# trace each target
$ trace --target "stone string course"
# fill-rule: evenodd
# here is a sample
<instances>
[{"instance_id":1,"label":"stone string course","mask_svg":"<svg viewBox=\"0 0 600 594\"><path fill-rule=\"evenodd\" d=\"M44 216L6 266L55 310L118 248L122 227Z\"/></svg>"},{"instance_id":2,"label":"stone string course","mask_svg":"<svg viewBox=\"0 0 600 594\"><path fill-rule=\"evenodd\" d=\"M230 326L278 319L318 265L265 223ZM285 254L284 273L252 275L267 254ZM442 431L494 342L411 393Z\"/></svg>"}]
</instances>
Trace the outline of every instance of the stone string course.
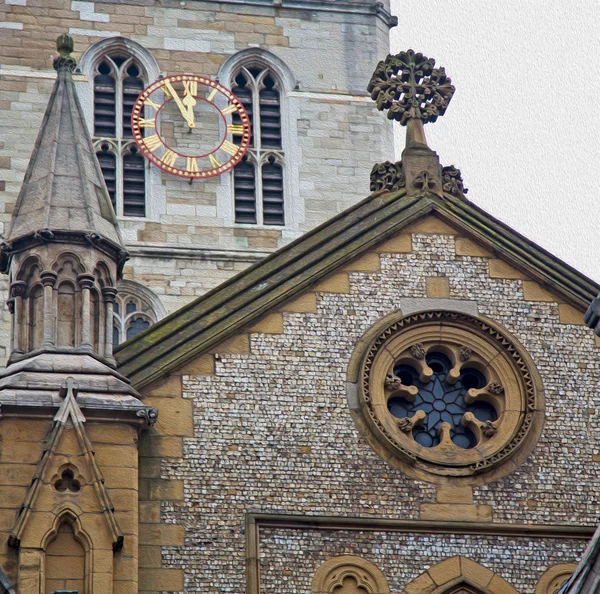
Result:
<instances>
[{"instance_id":1,"label":"stone string course","mask_svg":"<svg viewBox=\"0 0 600 594\"><path fill-rule=\"evenodd\" d=\"M427 298L426 277L448 277L450 299L476 301L480 311L517 336L536 363L545 387L547 418L540 442L526 463L502 480L474 489L474 504L490 505L495 522L595 525L599 498L594 454L599 452L594 420L600 407L598 351L593 338L583 326L561 323L558 302L524 300L524 279L490 277L490 261L484 257L456 255L454 236L413 233L413 253L381 254L380 272L349 272L350 293L317 293L317 313L283 313L283 334L251 334L250 354L217 354L214 376L183 376L184 397L193 400L195 438L184 438L184 459L165 459L162 463L162 478L184 479L184 501L162 503L162 522L186 525L185 547L163 547L163 561L167 567L184 569L187 592L242 592L244 588L244 513L257 512L419 519L421 505L435 503L435 486L410 479L384 461L365 443L349 413L345 383L348 362L357 340L380 318L397 310L403 297ZM556 562L574 562L581 553L582 542L472 537L384 535L356 535L279 532L268 537L261 558L267 573L264 592L309 592L310 577L327 552L363 554L386 574L394 593L425 569L425 558L433 549L440 560L460 553L493 568L502 565L504 578L522 592L531 592L535 577ZM521 569L530 563L533 571L528 578Z\"/></svg>"}]
</instances>

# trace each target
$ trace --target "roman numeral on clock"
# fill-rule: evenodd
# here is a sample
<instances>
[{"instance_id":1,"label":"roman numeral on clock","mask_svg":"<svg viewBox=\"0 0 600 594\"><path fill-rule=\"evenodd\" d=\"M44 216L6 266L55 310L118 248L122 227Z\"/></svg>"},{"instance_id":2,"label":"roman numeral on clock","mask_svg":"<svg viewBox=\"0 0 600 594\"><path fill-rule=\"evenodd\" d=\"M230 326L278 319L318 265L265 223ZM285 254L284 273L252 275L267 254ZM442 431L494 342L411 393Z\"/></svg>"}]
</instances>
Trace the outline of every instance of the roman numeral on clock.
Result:
<instances>
[{"instance_id":1,"label":"roman numeral on clock","mask_svg":"<svg viewBox=\"0 0 600 594\"><path fill-rule=\"evenodd\" d=\"M167 149L161 160L164 164L168 166L173 167L177 159L177 155L173 152Z\"/></svg>"},{"instance_id":2,"label":"roman numeral on clock","mask_svg":"<svg viewBox=\"0 0 600 594\"><path fill-rule=\"evenodd\" d=\"M225 115L230 114L234 112L238 111L238 107L234 104L230 104L221 110L221 113Z\"/></svg>"},{"instance_id":3,"label":"roman numeral on clock","mask_svg":"<svg viewBox=\"0 0 600 594\"><path fill-rule=\"evenodd\" d=\"M193 157L187 157L186 160L186 170L190 172L197 172L199 171L198 166L197 159Z\"/></svg>"},{"instance_id":4,"label":"roman numeral on clock","mask_svg":"<svg viewBox=\"0 0 600 594\"><path fill-rule=\"evenodd\" d=\"M207 97L207 100L211 102L212 102L215 97L217 94L218 90L215 88L213 88Z\"/></svg>"},{"instance_id":5,"label":"roman numeral on clock","mask_svg":"<svg viewBox=\"0 0 600 594\"><path fill-rule=\"evenodd\" d=\"M197 81L183 81L184 89L185 93L190 94L188 95L196 96L198 91L198 85Z\"/></svg>"},{"instance_id":6,"label":"roman numeral on clock","mask_svg":"<svg viewBox=\"0 0 600 594\"><path fill-rule=\"evenodd\" d=\"M210 154L209 157L210 163L212 167L216 169L217 168L221 166L223 164L212 154Z\"/></svg>"},{"instance_id":7,"label":"roman numeral on clock","mask_svg":"<svg viewBox=\"0 0 600 594\"><path fill-rule=\"evenodd\" d=\"M233 135L239 135L243 134L244 127L241 125L228 124L227 128L227 132Z\"/></svg>"},{"instance_id":8,"label":"roman numeral on clock","mask_svg":"<svg viewBox=\"0 0 600 594\"><path fill-rule=\"evenodd\" d=\"M240 148L239 146L229 141L225 140L222 144L220 148L227 153L233 156L237 153Z\"/></svg>"},{"instance_id":9,"label":"roman numeral on clock","mask_svg":"<svg viewBox=\"0 0 600 594\"><path fill-rule=\"evenodd\" d=\"M144 139L144 143L149 150L153 152L163 145L161 140L157 134L154 134Z\"/></svg>"},{"instance_id":10,"label":"roman numeral on clock","mask_svg":"<svg viewBox=\"0 0 600 594\"><path fill-rule=\"evenodd\" d=\"M156 128L156 123L155 125L156 120L154 119L148 119L140 118L138 124L140 128Z\"/></svg>"}]
</instances>

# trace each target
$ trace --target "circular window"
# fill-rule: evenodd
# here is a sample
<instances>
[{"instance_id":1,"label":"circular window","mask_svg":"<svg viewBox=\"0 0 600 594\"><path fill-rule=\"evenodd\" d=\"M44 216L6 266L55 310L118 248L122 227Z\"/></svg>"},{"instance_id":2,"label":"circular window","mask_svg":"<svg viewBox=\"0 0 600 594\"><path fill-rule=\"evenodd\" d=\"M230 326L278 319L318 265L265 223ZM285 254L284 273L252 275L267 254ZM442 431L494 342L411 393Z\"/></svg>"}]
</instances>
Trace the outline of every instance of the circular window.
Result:
<instances>
[{"instance_id":1,"label":"circular window","mask_svg":"<svg viewBox=\"0 0 600 594\"><path fill-rule=\"evenodd\" d=\"M411 476L437 482L453 477L466 480L472 484L486 482L507 473L530 454L538 439L543 421L543 399L540 380L532 362L515 339L491 322L456 312L435 311L410 315L387 325L366 349L361 368L360 404L370 439L385 456Z\"/></svg>"}]
</instances>

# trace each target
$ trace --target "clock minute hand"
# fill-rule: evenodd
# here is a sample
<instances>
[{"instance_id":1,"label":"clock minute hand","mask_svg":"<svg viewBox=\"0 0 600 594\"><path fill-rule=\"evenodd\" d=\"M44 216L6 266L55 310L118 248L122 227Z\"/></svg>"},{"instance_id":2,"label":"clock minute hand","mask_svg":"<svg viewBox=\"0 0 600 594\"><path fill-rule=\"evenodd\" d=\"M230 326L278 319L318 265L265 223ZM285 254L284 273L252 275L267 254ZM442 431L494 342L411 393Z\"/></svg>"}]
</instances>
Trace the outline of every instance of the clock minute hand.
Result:
<instances>
[{"instance_id":1,"label":"clock minute hand","mask_svg":"<svg viewBox=\"0 0 600 594\"><path fill-rule=\"evenodd\" d=\"M184 93L184 97L182 101L185 106L187 107L188 111L188 126L191 128L195 127L194 114L193 108L197 102L193 95L189 93L187 88Z\"/></svg>"},{"instance_id":2,"label":"clock minute hand","mask_svg":"<svg viewBox=\"0 0 600 594\"><path fill-rule=\"evenodd\" d=\"M189 111L187 107L183 103L181 99L171 84L170 81L166 80L164 85L169 93L172 97L176 103L182 115L188 124L188 126L192 127L195 125L193 121L190 120Z\"/></svg>"}]
</instances>

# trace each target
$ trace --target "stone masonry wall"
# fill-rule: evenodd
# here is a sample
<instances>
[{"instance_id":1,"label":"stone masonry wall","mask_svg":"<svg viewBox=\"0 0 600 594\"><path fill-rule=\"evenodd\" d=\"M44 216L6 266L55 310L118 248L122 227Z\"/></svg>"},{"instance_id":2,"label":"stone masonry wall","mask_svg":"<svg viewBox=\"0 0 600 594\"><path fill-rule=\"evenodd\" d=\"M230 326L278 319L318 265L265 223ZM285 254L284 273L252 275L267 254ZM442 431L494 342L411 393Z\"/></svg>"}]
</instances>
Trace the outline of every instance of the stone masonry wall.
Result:
<instances>
[{"instance_id":1,"label":"stone masonry wall","mask_svg":"<svg viewBox=\"0 0 600 594\"><path fill-rule=\"evenodd\" d=\"M137 258L127 267L126 278L136 279L145 275L148 268L162 269L168 260L176 272L180 248L190 251L186 267L195 270L195 290L174 295L173 275L164 275L160 284L155 277L150 287L161 296L170 295L164 304L170 312L189 302L194 296L211 288L235 272L363 198L368 192L371 163L394 157L390 124L366 96L366 84L375 65L388 51L388 24L356 3L341 11L333 2L319 8L284 9L271 6L222 2L136 0L132 1L1 0L0 9L0 234L6 231L52 86L56 36L66 31L74 37L77 61L90 45L118 35L138 42L154 57L161 73L191 72L217 78L222 63L237 52L252 47L263 48L280 58L289 70L291 85L282 98L284 143L286 164L286 226L280 227L237 225L233 222L232 174L190 185L184 180L154 171L147 189L147 216L143 218L121 217L120 224L125 242L136 249ZM81 75L77 77L78 90L92 127L91 82ZM5 362L10 316L4 309L0 321L0 363ZM3 302L7 291L0 280L0 297ZM156 249L162 250L165 259L156 257Z\"/></svg>"},{"instance_id":2,"label":"stone masonry wall","mask_svg":"<svg viewBox=\"0 0 600 594\"><path fill-rule=\"evenodd\" d=\"M598 344L582 323L583 314L437 219L429 218L337 273L242 334L172 375L168 380L147 390L154 406L193 406L193 426L176 439L177 447L163 455L160 445L147 449L140 468L150 468L150 478L164 489L160 517L153 516L153 571L180 571L187 592L243 592L245 556L244 518L247 512L373 517L397 519L446 519L470 521L482 514L492 522L541 525L552 524L592 526L597 522L599 448L595 419L600 409ZM464 494L407 478L370 449L351 418L345 387L348 362L358 339L383 316L416 304L421 308L474 308L516 335L534 360L545 387L546 421L539 443L529 459L507 477ZM533 592L533 586L550 564L576 562L585 541L510 539L495 537L410 536L391 533L360 536L329 532L319 535L309 529L292 533L270 530L261 549L261 569L265 577L263 592L309 592L310 579L326 554L351 553L366 556L386 574L394 593L426 568L423 547L435 546L435 559L464 555L495 570L523 594ZM178 527L178 540L168 539ZM170 531L163 539L161 529Z\"/></svg>"}]
</instances>

